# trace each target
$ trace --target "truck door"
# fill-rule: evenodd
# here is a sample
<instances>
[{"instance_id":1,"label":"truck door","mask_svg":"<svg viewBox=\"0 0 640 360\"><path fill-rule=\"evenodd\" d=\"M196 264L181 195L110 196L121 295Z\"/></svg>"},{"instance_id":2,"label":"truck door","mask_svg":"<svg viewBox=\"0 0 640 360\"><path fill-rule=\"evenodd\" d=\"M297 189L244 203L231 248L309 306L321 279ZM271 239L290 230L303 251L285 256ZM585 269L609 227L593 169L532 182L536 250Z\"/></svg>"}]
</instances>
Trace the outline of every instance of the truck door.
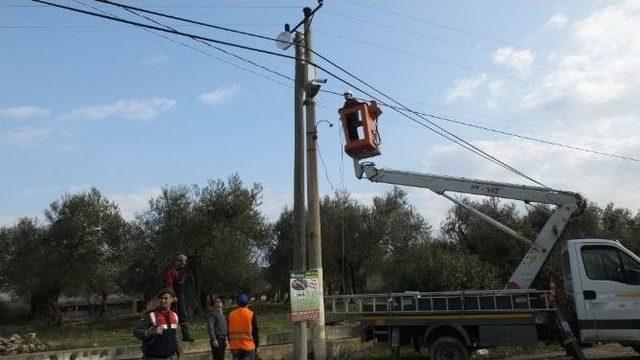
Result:
<instances>
[{"instance_id":1,"label":"truck door","mask_svg":"<svg viewBox=\"0 0 640 360\"><path fill-rule=\"evenodd\" d=\"M584 270L581 277L585 312L586 317L594 320L580 319L580 330L592 334L595 327L596 341L610 342L615 341L637 341L640 337L640 260L621 246L586 244L581 247L580 253Z\"/></svg>"}]
</instances>

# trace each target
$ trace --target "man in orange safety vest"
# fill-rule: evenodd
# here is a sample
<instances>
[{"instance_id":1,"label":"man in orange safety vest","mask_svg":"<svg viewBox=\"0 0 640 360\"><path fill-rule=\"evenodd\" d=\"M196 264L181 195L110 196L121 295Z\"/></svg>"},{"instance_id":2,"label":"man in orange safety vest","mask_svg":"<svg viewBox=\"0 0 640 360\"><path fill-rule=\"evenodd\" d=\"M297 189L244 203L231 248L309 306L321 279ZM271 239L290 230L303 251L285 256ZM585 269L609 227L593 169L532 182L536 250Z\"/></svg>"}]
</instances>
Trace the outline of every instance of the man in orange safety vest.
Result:
<instances>
[{"instance_id":1,"label":"man in orange safety vest","mask_svg":"<svg viewBox=\"0 0 640 360\"><path fill-rule=\"evenodd\" d=\"M243 293L237 296L236 301L238 304L238 308L230 313L228 318L229 344L229 348L234 360L253 360L259 344L259 335L256 317L253 312L247 306L249 302L249 297Z\"/></svg>"}]
</instances>

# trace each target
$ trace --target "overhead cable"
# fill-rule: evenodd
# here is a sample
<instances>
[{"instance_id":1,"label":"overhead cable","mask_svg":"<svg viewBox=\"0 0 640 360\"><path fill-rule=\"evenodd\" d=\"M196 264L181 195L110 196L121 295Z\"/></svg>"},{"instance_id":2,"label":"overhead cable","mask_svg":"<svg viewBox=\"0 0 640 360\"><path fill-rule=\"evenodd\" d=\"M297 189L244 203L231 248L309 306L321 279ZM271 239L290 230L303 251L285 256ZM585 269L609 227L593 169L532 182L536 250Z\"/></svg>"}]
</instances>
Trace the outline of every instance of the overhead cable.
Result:
<instances>
[{"instance_id":1,"label":"overhead cable","mask_svg":"<svg viewBox=\"0 0 640 360\"><path fill-rule=\"evenodd\" d=\"M228 65L232 66L243 71L251 73L257 76L261 77L288 88L293 87L289 84L286 84L278 80L272 78L266 75L241 66L237 64L198 48L146 28L141 28L151 34L162 38L166 40L180 45L202 54L213 58ZM194 39L194 40L213 48L219 51L261 68L274 74L292 81L294 80L288 76L263 66L250 60L221 48L210 44L201 40ZM115 15L87 4L74 0L74 2L78 3L110 16L116 17ZM129 10L127 10L137 15L148 19L161 26L174 30L176 30L168 25L158 23L153 20Z\"/></svg>"},{"instance_id":2,"label":"overhead cable","mask_svg":"<svg viewBox=\"0 0 640 360\"><path fill-rule=\"evenodd\" d=\"M327 58L315 51L311 50L315 55L337 68L371 89L412 113L421 117L432 125L441 131L438 131L432 127L420 122L397 109L394 109L404 116L416 122L441 136L486 159L541 186L546 187L545 185L492 155L436 124L383 93ZM94 0L96 1L121 7L140 11L177 20L185 21L191 23L226 31L268 40L279 41L274 38L228 28L184 18L170 15L122 4L107 0ZM309 62L312 65L326 72L340 81L345 82L344 79L335 76L316 64ZM370 96L375 99L376 98L361 89L355 88ZM176 29L168 29L174 31Z\"/></svg>"},{"instance_id":3,"label":"overhead cable","mask_svg":"<svg viewBox=\"0 0 640 360\"><path fill-rule=\"evenodd\" d=\"M163 27L159 28L122 19L111 16L101 16L97 14L76 9L49 3L45 1L34 0L34 1L50 5L101 17L149 29L150 28L192 38L192 39L208 46L213 47L228 54L292 81L292 78L251 61L211 45L209 42L219 43L224 45L233 46L283 57L295 59L295 57L281 54L261 49L253 48L237 44L219 41L193 34L183 33L170 26L162 24L150 18L128 9L132 7L103 0L95 0L107 4L120 6L133 13ZM404 115L413 121L418 121L401 112L405 111L421 117L425 116L437 119L456 123L498 133L567 148L577 150L634 161L639 161L638 159L601 152L524 136L484 127L430 114L420 113L410 109L384 94L330 60L314 51L315 54L355 79L401 106L400 108L380 102ZM425 124L418 123L465 148L540 185L544 185L486 153L480 149L451 133L447 130L428 120L423 119L462 142L466 145L464 145L448 137ZM203 23L154 12L150 12L155 14L180 20L195 23L199 25L212 27L270 40L277 40L268 37ZM365 94L374 97L369 94L330 72L318 65L310 63L340 81L359 90ZM201 51L179 42L177 42L197 51ZM265 76L248 70L256 75ZM175 40L162 36L167 39L175 42Z\"/></svg>"},{"instance_id":4,"label":"overhead cable","mask_svg":"<svg viewBox=\"0 0 640 360\"><path fill-rule=\"evenodd\" d=\"M518 138L531 141L578 151L586 152L619 159L632 161L636 162L640 162L640 159L623 155L618 155L601 151L586 148L562 143L549 140L522 135L507 131L493 128L450 118L428 113L416 111L416 113L432 118L469 127L475 128L481 130ZM340 92L322 89L319 91L342 97L344 95ZM385 107L398 109L404 111L402 108L391 105L387 103L382 102L379 104ZM358 98L359 101L367 101L367 99Z\"/></svg>"},{"instance_id":5,"label":"overhead cable","mask_svg":"<svg viewBox=\"0 0 640 360\"><path fill-rule=\"evenodd\" d=\"M421 18L411 15L375 6L368 3L361 2L352 0L346 0L352 3L356 4L360 6L384 12L403 17L428 24L446 29L452 31L492 41L506 44L520 48L527 49L531 49L531 48L510 42L505 40L492 37L475 32L451 26L452 25L442 24L434 21Z\"/></svg>"},{"instance_id":6,"label":"overhead cable","mask_svg":"<svg viewBox=\"0 0 640 360\"><path fill-rule=\"evenodd\" d=\"M317 56L345 73L356 80L400 106L408 112L410 112L428 122L431 126L420 121L397 109L395 111L411 120L445 138L489 161L494 163L543 187L547 186L527 175L521 171L507 164L481 149L445 129L423 116L408 108L394 99L383 93L332 61L315 51L311 51ZM32 0L32 1L72 11L120 22L155 30L192 38L243 49L289 59L296 59L296 57L275 52L225 41L217 40L206 37L165 28L132 21L112 16L101 14L41 0ZM319 65L309 61L307 63L321 70L341 82L376 100L382 101L375 96Z\"/></svg>"}]
</instances>

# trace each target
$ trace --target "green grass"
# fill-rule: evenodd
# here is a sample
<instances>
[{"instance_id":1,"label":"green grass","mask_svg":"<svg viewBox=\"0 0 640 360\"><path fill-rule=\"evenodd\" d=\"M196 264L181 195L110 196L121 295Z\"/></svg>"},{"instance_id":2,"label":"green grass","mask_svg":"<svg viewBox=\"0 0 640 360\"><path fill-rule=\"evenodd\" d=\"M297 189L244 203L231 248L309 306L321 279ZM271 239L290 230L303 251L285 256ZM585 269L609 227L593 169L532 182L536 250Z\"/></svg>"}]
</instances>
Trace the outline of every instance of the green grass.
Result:
<instances>
[{"instance_id":1,"label":"green grass","mask_svg":"<svg viewBox=\"0 0 640 360\"><path fill-rule=\"evenodd\" d=\"M47 344L50 349L69 349L78 348L135 345L141 343L132 336L132 329L139 317L138 315L116 319L107 317L103 317L87 323L74 324L70 323L60 327L41 324L30 324L4 325L0 326L0 333L6 336L15 333L23 334L35 332L38 338ZM289 304L264 304L256 303L255 307L260 333L266 334L290 330ZM206 317L203 313L193 317L191 323L196 340L207 340L208 336L205 325ZM224 313L228 314L232 309L227 309Z\"/></svg>"}]
</instances>

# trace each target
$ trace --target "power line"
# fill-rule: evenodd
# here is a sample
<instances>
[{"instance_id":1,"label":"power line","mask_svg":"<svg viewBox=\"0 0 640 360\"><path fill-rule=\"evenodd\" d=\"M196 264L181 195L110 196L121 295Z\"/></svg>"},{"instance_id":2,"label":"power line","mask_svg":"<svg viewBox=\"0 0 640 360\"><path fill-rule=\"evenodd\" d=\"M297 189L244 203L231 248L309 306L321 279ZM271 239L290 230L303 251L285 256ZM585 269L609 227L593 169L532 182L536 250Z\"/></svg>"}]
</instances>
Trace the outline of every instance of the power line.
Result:
<instances>
[{"instance_id":1,"label":"power line","mask_svg":"<svg viewBox=\"0 0 640 360\"><path fill-rule=\"evenodd\" d=\"M132 10L140 11L151 14L185 22L192 24L216 29L270 41L284 42L284 41L271 37L221 26L176 16L123 4L117 3L110 0L94 0L106 4L115 5ZM426 59L448 65L460 67L472 70L478 72L483 72L495 76L518 81L522 83L530 83L527 80L512 76L501 74L496 74L488 70L472 66L432 57L428 57L417 54L412 54ZM360 40L352 39L354 41L368 44L368 45L399 52L410 53L402 50L393 49L377 44L368 43ZM611 100L613 102L632 107L640 108L640 106L617 100ZM366 20L355 18L354 19L367 22ZM328 10L324 11L328 13L334 13ZM420 35L429 37L430 35L422 34ZM337 14L348 18L349 16ZM559 67L554 67L560 69Z\"/></svg>"},{"instance_id":2,"label":"power line","mask_svg":"<svg viewBox=\"0 0 640 360\"><path fill-rule=\"evenodd\" d=\"M401 49L390 47L380 44L352 38L324 31L315 31L320 33L348 41L363 44L372 47L380 49L423 59L433 62L465 69L490 74L494 76L523 82L527 82L527 80L518 77L496 73L490 70L443 59Z\"/></svg>"},{"instance_id":3,"label":"power line","mask_svg":"<svg viewBox=\"0 0 640 360\"><path fill-rule=\"evenodd\" d=\"M320 148L318 148L319 155L324 171L327 182L331 188L333 192L337 191L333 183L329 177L329 172ZM162 26L169 29L174 30L171 26L165 25L144 15L138 13L133 10L129 9L125 6L122 6L123 9L131 13L153 22L157 25ZM254 62L240 57L241 59L270 72L274 72L274 73L291 81L295 81L292 78L267 68ZM148 29L144 29L154 34L162 37L173 42L174 40L166 37L160 34L155 33ZM195 39L194 40L211 47L212 45L201 40ZM178 41L181 44L197 51L199 50L183 43ZM230 53L226 51L217 47L213 46L215 48L228 54ZM341 176L343 177L342 168L340 168ZM282 83L272 79L268 78L269 79L277 82L282 85ZM256 73L252 71L253 74L262 75ZM98 9L91 7L96 10ZM240 69L247 70L242 68ZM239 56L233 55L237 57ZM342 151L340 151L342 155ZM341 180L343 183L343 179Z\"/></svg>"},{"instance_id":4,"label":"power line","mask_svg":"<svg viewBox=\"0 0 640 360\"><path fill-rule=\"evenodd\" d=\"M464 68L477 72L481 72L504 78L519 81L521 86L532 83L531 81L518 77L501 74L497 74L491 71L468 65L423 55L404 50L356 39L351 38L341 35L324 32L327 34L344 40L363 44L372 47L407 55L421 58L446 65ZM366 24L373 25L406 33L445 42L451 43L457 46L493 53L492 50L482 47L469 45L419 32L405 29L340 13L329 11L331 10L324 11L335 16L358 21ZM422 19L409 15L397 13L397 12L369 5L361 4L362 6L398 15L405 16L420 21L451 29L468 34L491 39L482 35L477 34L445 25ZM538 62L534 60L535 61L531 64L535 66L559 70L569 70L566 68ZM640 108L637 104L619 100L611 100L611 102L629 107ZM531 48L519 45L502 40L492 39L493 41L506 43L513 46L530 50L536 50ZM562 95L569 95L569 90L563 89ZM359 4L358 2L350 0L351 2ZM628 76L628 74L620 74L623 76Z\"/></svg>"},{"instance_id":5,"label":"power line","mask_svg":"<svg viewBox=\"0 0 640 360\"><path fill-rule=\"evenodd\" d=\"M149 14L155 15L185 22L193 24L225 31L247 36L263 39L263 40L280 41L278 39L253 33L243 31L226 27L211 24L176 16L141 8L119 3L113 1L107 0L93 0L95 1L111 5L119 6L119 7L131 10L143 12Z\"/></svg>"},{"instance_id":6,"label":"power line","mask_svg":"<svg viewBox=\"0 0 640 360\"><path fill-rule=\"evenodd\" d=\"M325 177L326 180L333 192L337 191L333 183L330 179L329 176L329 172L324 159L320 150L320 146L318 144L317 146L318 154L321 161L322 166L323 166Z\"/></svg>"},{"instance_id":7,"label":"power line","mask_svg":"<svg viewBox=\"0 0 640 360\"><path fill-rule=\"evenodd\" d=\"M248 9L266 10L273 9L296 9L300 7L296 5L225 5L182 5L178 6L164 5L156 5L150 4L149 7L158 9L162 8L169 9L233 9L239 9L243 10ZM38 5L9 4L8 4L2 4L1 7L4 8L44 8L44 6ZM269 2L273 4L273 0Z\"/></svg>"},{"instance_id":8,"label":"power line","mask_svg":"<svg viewBox=\"0 0 640 360\"><path fill-rule=\"evenodd\" d=\"M392 109L411 120L443 137L472 152L510 171L543 187L547 186L527 175L521 171L505 163L494 156L445 129L424 116L419 114L382 92L378 90L344 68L314 51L314 54L330 64L384 97L388 99L406 111L416 115L431 125L430 126L408 115L404 112L398 109ZM354 88L380 103L385 103L376 97L357 87L353 86ZM344 80L341 81L346 83Z\"/></svg>"},{"instance_id":9,"label":"power line","mask_svg":"<svg viewBox=\"0 0 640 360\"><path fill-rule=\"evenodd\" d=\"M603 152L555 142L547 140L534 138L513 133L482 126L431 114L416 112L418 114L441 120L459 124L483 130L532 141L565 148L575 150L587 152L616 158L634 161L640 161L640 160L630 157L612 154ZM246 32L238 32L241 34L277 41L277 39L260 36L259 35ZM213 27L227 31L237 32L231 29L198 22L197 25L203 25ZM95 0L98 1L117 5L130 11L127 6L106 0ZM157 24L157 22L143 15L138 14L132 11L135 14L143 17ZM388 104L383 104L388 107L398 109L398 108ZM328 34L348 39L339 35L328 33ZM254 63L254 64L268 71L270 70ZM192 20L180 18L182 20L190 22ZM155 14L165 16L164 14L153 12ZM365 42L361 42L371 45L377 45ZM289 77L285 77L292 81L294 80ZM359 41L354 39L350 39L348 40ZM210 46L210 44L203 42L205 44ZM444 41L444 39L435 38ZM328 60L320 56L322 58L326 61ZM323 164L326 171L326 165ZM283 76L283 75L278 73L278 75ZM522 80L518 78L513 79Z\"/></svg>"},{"instance_id":10,"label":"power line","mask_svg":"<svg viewBox=\"0 0 640 360\"><path fill-rule=\"evenodd\" d=\"M278 41L277 39L269 37L214 25L179 17L174 16L121 4L105 0L94 0L107 4L119 6L130 11L135 10L143 12L196 24L217 29L268 40ZM507 166L507 169L513 171L522 176L540 185L545 186L499 160L491 155L486 153L482 150L467 142L464 145L440 132L424 124L420 124L463 147L503 167ZM330 75L343 82L358 89L363 93L368 94L363 90L358 88L339 77L324 69L316 64L310 64L326 72ZM337 65L318 53L313 51L317 56L335 66ZM158 24L158 22L142 15L144 18ZM198 40L198 36L190 36L193 40ZM177 32L175 29L169 28L170 31ZM415 121L416 120L400 112L402 114ZM210 39L200 38L200 41ZM460 141L465 141L454 135ZM343 69L338 67L343 71L351 75ZM447 130L440 128L446 132Z\"/></svg>"},{"instance_id":11,"label":"power line","mask_svg":"<svg viewBox=\"0 0 640 360\"><path fill-rule=\"evenodd\" d=\"M361 2L352 0L346 0L363 7L391 14L409 19L445 29L455 32L480 38L491 41L505 44L513 46L524 49L536 50L530 47L520 45L509 41L492 37L475 32L459 28L429 20L387 9L386 9Z\"/></svg>"},{"instance_id":12,"label":"power line","mask_svg":"<svg viewBox=\"0 0 640 360\"><path fill-rule=\"evenodd\" d=\"M487 48L475 45L471 45L464 43L436 36L429 34L402 28L370 20L363 19L363 18L350 15L347 15L343 13L326 10L325 12L331 15L342 18L351 20L355 20L363 23L397 31L407 34L414 35L438 41L452 44L458 47L487 52L492 52L492 50Z\"/></svg>"},{"instance_id":13,"label":"power line","mask_svg":"<svg viewBox=\"0 0 640 360\"><path fill-rule=\"evenodd\" d=\"M141 28L151 34L162 38L166 40L180 45L202 54L213 58L228 65L232 66L243 71L248 72L288 88L292 88L291 84L286 84L270 77L226 60L203 50L192 46L183 42L171 38L160 33L155 32L146 28ZM233 56L251 64L262 68L281 77L283 77L288 80L293 80L293 79L285 75L262 66L248 59L246 59L238 55L218 47L202 41L198 41L208 46L216 49L226 54ZM115 15L76 0L73 1L110 16L115 16ZM172 28L168 25L158 24L168 28Z\"/></svg>"},{"instance_id":14,"label":"power line","mask_svg":"<svg viewBox=\"0 0 640 360\"><path fill-rule=\"evenodd\" d=\"M501 130L491 128L470 123L431 114L419 113L425 116L449 122L454 123L487 131L527 140L546 144L569 149L574 150L592 153L615 158L637 162L640 162L640 159L622 155L618 155L580 147L561 143L517 134Z\"/></svg>"},{"instance_id":15,"label":"power line","mask_svg":"<svg viewBox=\"0 0 640 360\"><path fill-rule=\"evenodd\" d=\"M586 152L619 159L632 161L636 162L640 162L640 159L623 155L618 155L601 151L586 148L567 144L549 140L531 137L489 127L450 118L428 113L416 111L418 114L439 120L457 124L499 134L545 144L564 148L572 150ZM403 109L383 102L380 105L398 110L407 111ZM342 97L342 94L338 92L322 89L323 92ZM357 99L361 101L366 101L366 99Z\"/></svg>"},{"instance_id":16,"label":"power line","mask_svg":"<svg viewBox=\"0 0 640 360\"><path fill-rule=\"evenodd\" d=\"M138 11L175 20L186 22L192 24L238 34L265 40L280 42L287 42L276 38L230 28L212 24L186 18L149 10L124 4L109 0L93 0L95 1L111 5L118 6L124 9ZM289 41L290 46L294 44ZM144 17L148 20L150 18Z\"/></svg>"},{"instance_id":17,"label":"power line","mask_svg":"<svg viewBox=\"0 0 640 360\"><path fill-rule=\"evenodd\" d=\"M544 186L520 171L503 162L429 120L398 102L357 77L343 68L316 52L313 52L318 56L329 63L395 103L401 106L404 111L407 111L419 116L432 125L441 130L441 132L409 116L398 109L393 109L402 115L459 145L505 168L538 184ZM174 29L159 28L154 26L138 23L110 16L102 15L60 5L52 4L45 1L37 0L33 1L74 11L118 21L145 28L152 29L189 37L195 40L202 40L259 52L290 59L295 57L233 43L225 42L191 34L181 32ZM359 90L370 97L375 98L375 97L322 67L316 64L310 63L340 81ZM97 1L105 2L100 0Z\"/></svg>"},{"instance_id":18,"label":"power line","mask_svg":"<svg viewBox=\"0 0 640 360\"><path fill-rule=\"evenodd\" d=\"M101 14L88 11L63 5L57 4L42 0L32 0L32 1L67 10L110 20L127 24L159 31L206 41L210 42L260 53L272 55L277 57L295 60L295 56L288 55L267 50L253 47L225 41L217 40L211 38L170 29L163 28L156 26L145 24L124 19L108 15Z\"/></svg>"},{"instance_id":19,"label":"power line","mask_svg":"<svg viewBox=\"0 0 640 360\"><path fill-rule=\"evenodd\" d=\"M124 19L83 10L62 5L56 4L41 0L32 0L32 1L72 11L120 22L155 30L207 41L215 43L272 55L283 58L296 59L294 56L286 55L266 50L238 44L213 39L197 35L145 24L131 21ZM469 143L464 144L454 138L423 123L400 111L396 110L399 113L415 122L421 125L476 154L486 159L525 177L538 184L543 185L523 174L517 172L518 170L513 168L488 154ZM330 71L317 64L307 61L307 63L323 71L343 83L375 99L376 97L368 93L364 90L336 75ZM314 51L315 54L327 61L325 57ZM262 36L257 37L268 38ZM336 66L333 62L332 65Z\"/></svg>"},{"instance_id":20,"label":"power line","mask_svg":"<svg viewBox=\"0 0 640 360\"><path fill-rule=\"evenodd\" d=\"M121 28L132 27L129 25L113 25L109 24L99 25L84 25L86 24L71 25L67 24L63 25L52 25L4 25L0 26L0 28L7 29L61 29L92 28ZM233 24L226 24L233 26L271 26L278 25L280 24L266 23L235 23ZM188 24L173 24L170 26L177 27L195 27L200 25ZM85 6L89 6L86 3Z\"/></svg>"},{"instance_id":21,"label":"power line","mask_svg":"<svg viewBox=\"0 0 640 360\"><path fill-rule=\"evenodd\" d=\"M206 46L213 48L226 54L248 63L276 75L280 77L291 81L295 81L291 76L286 75L255 62L221 48L213 45L205 41L196 38L192 38L193 40L198 42ZM125 10L135 15L145 19L170 30L177 31L176 29L168 25L163 24L151 18L144 15L140 14L134 10L130 9L125 6L117 5L121 7Z\"/></svg>"}]
</instances>

